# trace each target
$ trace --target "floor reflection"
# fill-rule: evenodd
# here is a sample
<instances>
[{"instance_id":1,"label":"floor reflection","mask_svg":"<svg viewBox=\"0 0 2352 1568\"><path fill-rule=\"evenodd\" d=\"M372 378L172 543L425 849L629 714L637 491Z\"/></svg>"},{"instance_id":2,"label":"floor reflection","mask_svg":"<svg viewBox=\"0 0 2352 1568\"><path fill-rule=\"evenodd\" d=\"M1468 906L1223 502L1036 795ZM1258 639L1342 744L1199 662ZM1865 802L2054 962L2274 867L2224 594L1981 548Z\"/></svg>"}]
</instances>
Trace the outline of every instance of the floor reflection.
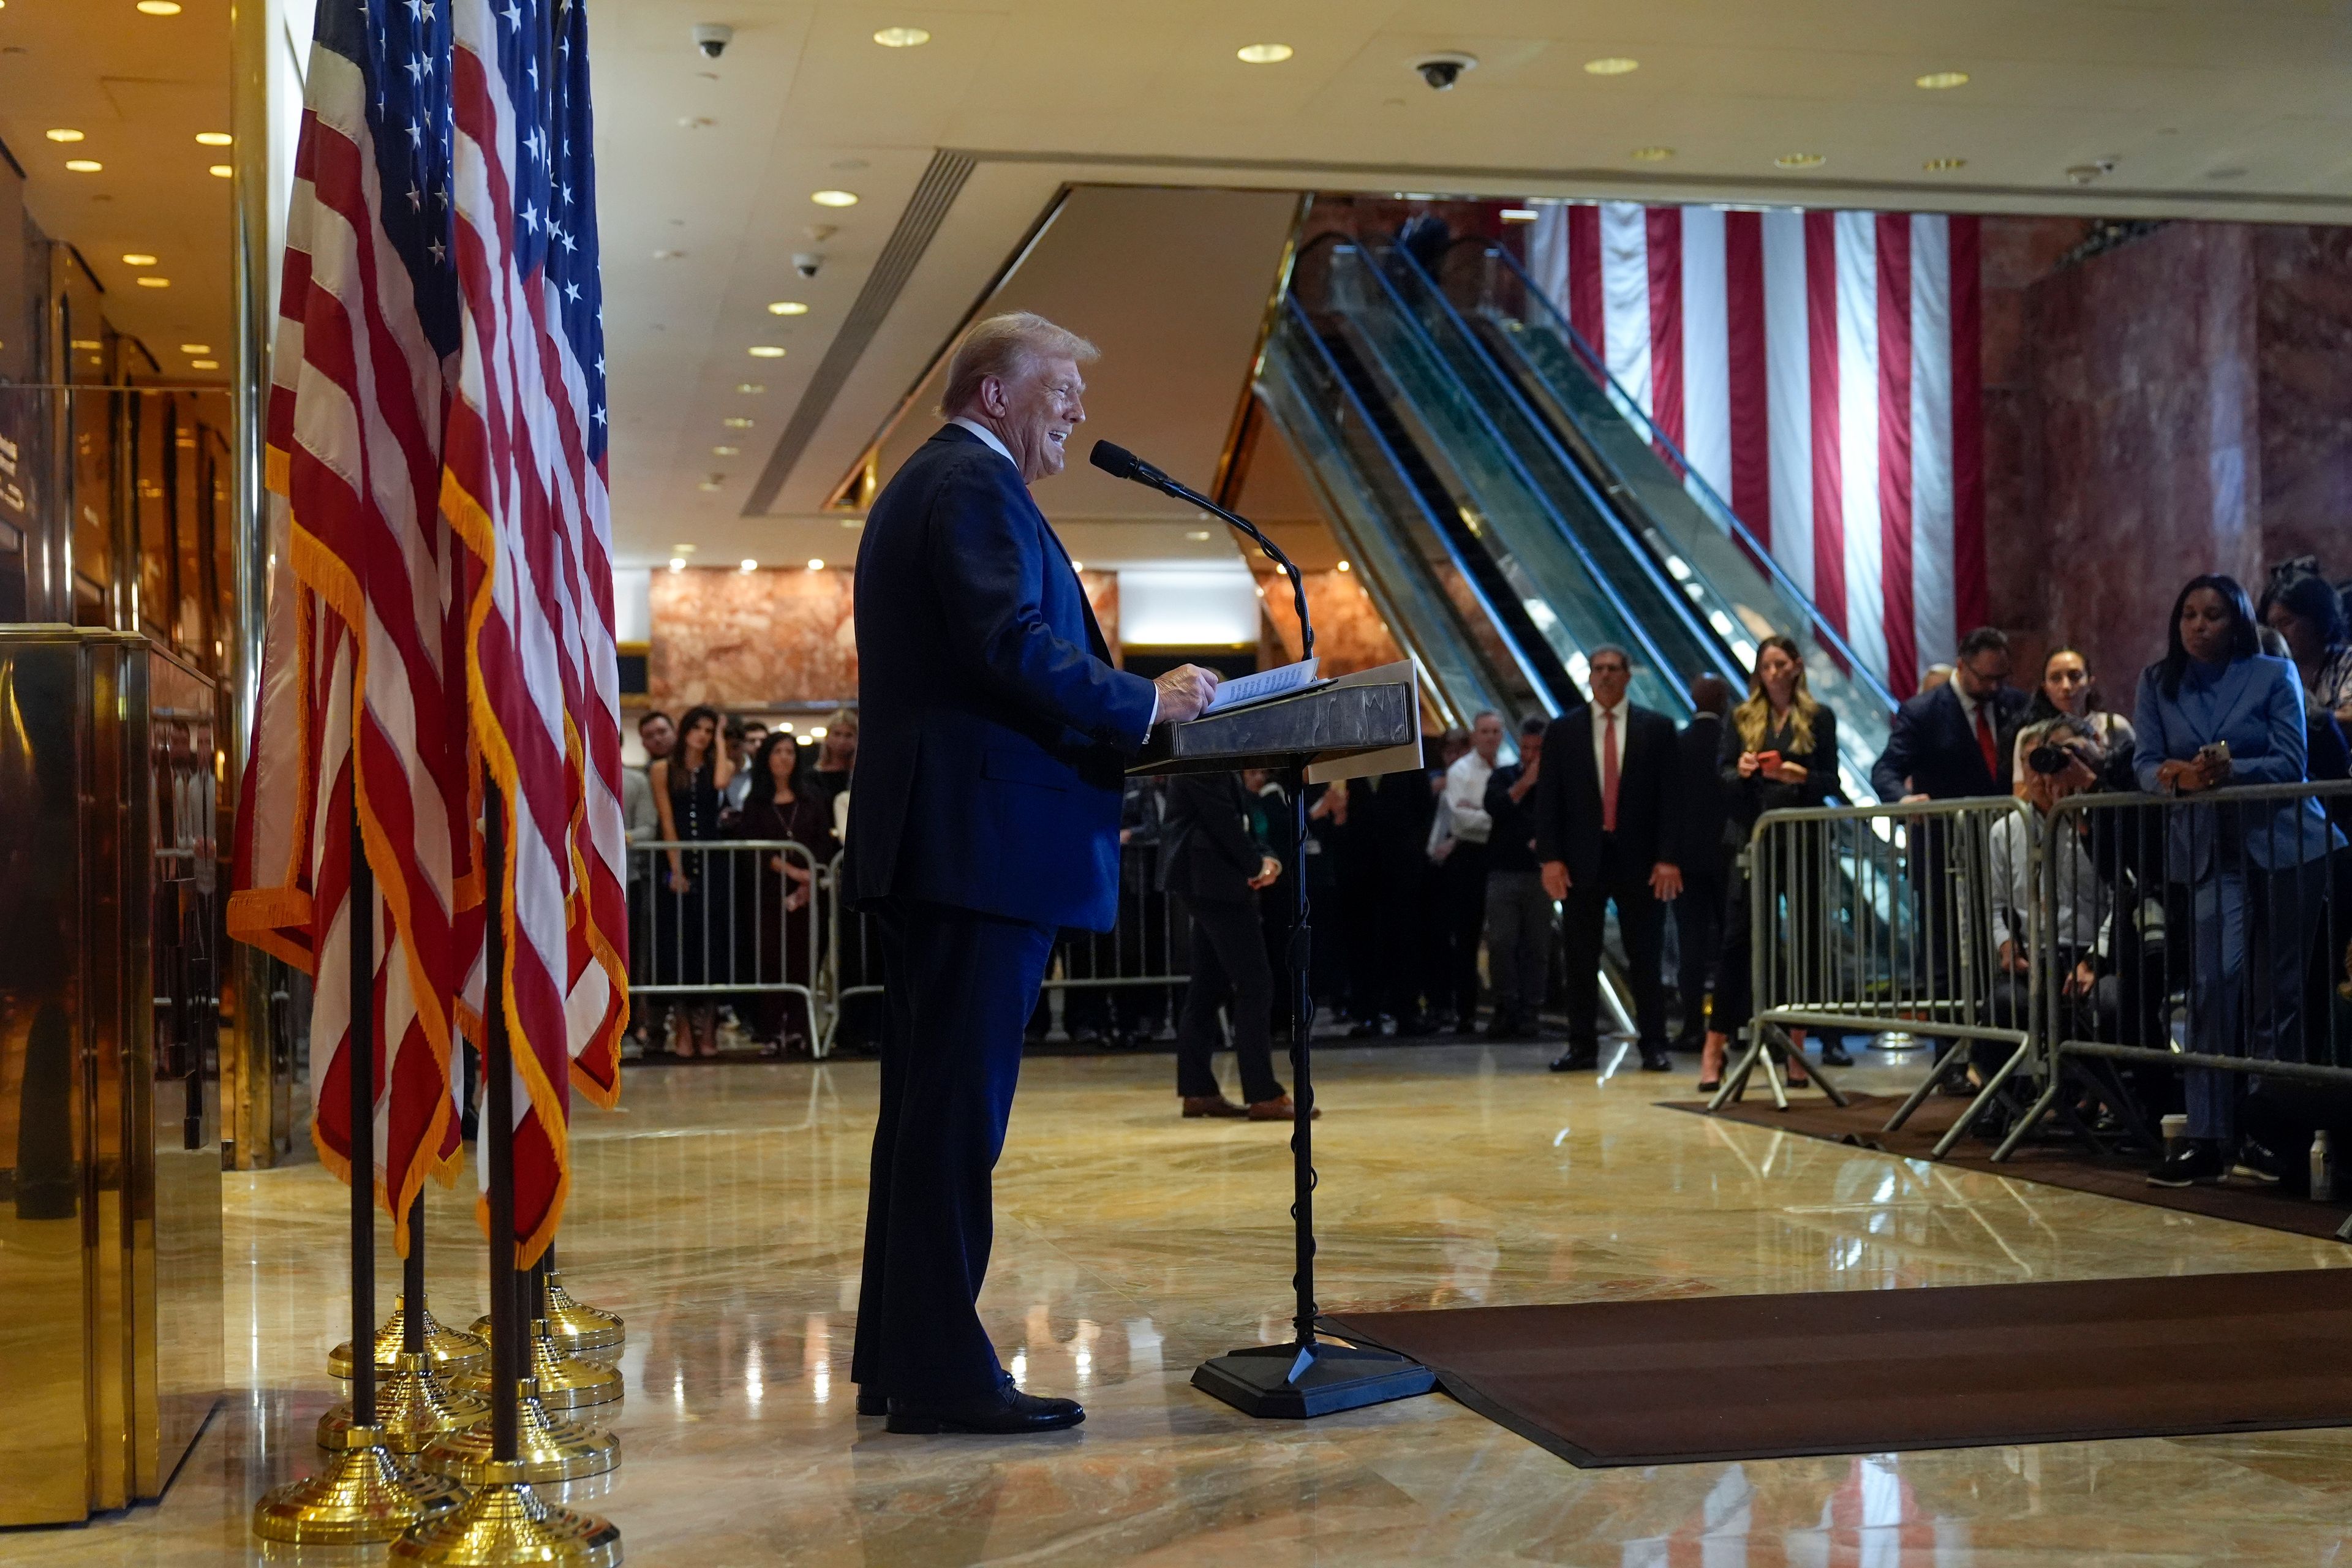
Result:
<instances>
[{"instance_id":1,"label":"floor reflection","mask_svg":"<svg viewBox=\"0 0 2352 1568\"><path fill-rule=\"evenodd\" d=\"M620 1522L638 1564L1285 1563L1578 1563L1711 1568L2335 1561L2352 1493L2352 1439L2330 1432L1580 1471L1438 1396L1302 1426L1249 1423L1186 1385L1200 1359L1289 1332L1288 1154L1281 1128L1180 1121L1160 1057L1030 1063L1000 1180L996 1264L983 1307L1008 1366L1034 1387L1086 1400L1088 1424L1046 1440L898 1439L856 1417L848 1376L875 1073L870 1064L641 1069L619 1113L581 1112L564 1275L581 1299L626 1317L625 1401L583 1414L621 1432L625 1462L583 1500ZM1330 1052L1318 1070L1328 1114L1318 1130L1320 1300L1328 1307L1482 1305L1742 1292L1887 1288L2337 1265L2334 1245L1923 1164L1654 1107L1688 1081L1549 1076L1538 1050L1454 1047ZM246 1511L259 1490L317 1462L311 1426L335 1395L320 1369L345 1314L341 1189L313 1166L228 1179L229 1363L237 1385L164 1502L70 1531L0 1533L0 1563L204 1564L256 1560ZM427 1194L431 1297L443 1319L469 1322L483 1300L470 1187Z\"/></svg>"}]
</instances>

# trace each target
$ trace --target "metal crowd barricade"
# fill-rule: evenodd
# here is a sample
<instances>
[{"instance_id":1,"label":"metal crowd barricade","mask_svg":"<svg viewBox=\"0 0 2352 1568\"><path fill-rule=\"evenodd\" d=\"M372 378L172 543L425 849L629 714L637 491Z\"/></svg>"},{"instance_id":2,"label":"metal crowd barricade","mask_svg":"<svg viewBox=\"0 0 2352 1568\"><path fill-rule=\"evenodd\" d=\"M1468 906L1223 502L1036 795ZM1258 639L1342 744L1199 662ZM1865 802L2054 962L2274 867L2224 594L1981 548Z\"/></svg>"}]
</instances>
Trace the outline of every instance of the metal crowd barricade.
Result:
<instances>
[{"instance_id":1,"label":"metal crowd barricade","mask_svg":"<svg viewBox=\"0 0 2352 1568\"><path fill-rule=\"evenodd\" d=\"M2052 1071L2009 1143L2053 1114L2096 1147L2125 1139L2152 1149L2160 1142L2151 1123L2171 1104L2177 1071L2193 1132L2238 1123L2246 1077L2352 1090L2352 781L2232 787L2185 795L2092 792L2067 797L2053 811L2039 888L2043 926L2053 938L2037 954L2039 1028L2051 1044Z\"/></svg>"},{"instance_id":2,"label":"metal crowd barricade","mask_svg":"<svg viewBox=\"0 0 2352 1568\"><path fill-rule=\"evenodd\" d=\"M2025 803L2008 796L1860 807L1818 807L1769 812L1760 819L1742 858L1748 880L1749 995L1731 1008L1747 1038L1709 1109L1737 1100L1759 1067L1779 1107L1787 1108L1786 1064L1801 1055L1790 1030L1917 1034L1941 1041L1934 1067L1886 1125L1898 1129L1937 1087L1964 1073L1978 1042L2010 1049L1935 1151L1944 1153L2021 1071L2039 1078L2042 1068L2032 1024L2040 972L2021 961L2038 947L2039 901L2032 896L2040 842L2034 815ZM1804 1068L1835 1104L1847 1100L1816 1064Z\"/></svg>"},{"instance_id":3,"label":"metal crowd barricade","mask_svg":"<svg viewBox=\"0 0 2352 1568\"><path fill-rule=\"evenodd\" d=\"M656 1004L648 1010L658 1018L668 1010L658 1004L730 1003L754 1035L778 1035L795 1022L803 1024L812 1052L821 1056L830 1037L828 1010L822 994L832 900L828 873L805 846L792 840L728 840L724 841L641 841L629 845L630 985L632 995ZM683 889L671 883L673 850Z\"/></svg>"},{"instance_id":4,"label":"metal crowd barricade","mask_svg":"<svg viewBox=\"0 0 2352 1568\"><path fill-rule=\"evenodd\" d=\"M1060 933L1043 988L1047 996L1061 994L1063 1021L1071 1027L1108 1026L1102 1032L1132 1032L1120 1024L1172 1022L1177 994L1187 982L1186 936L1170 896L1137 879L1122 877L1116 925L1108 933L1069 930ZM883 993L881 953L873 919L835 898L828 900L833 925L822 989L826 1004L824 1050L829 1051L851 1001ZM838 855L826 869L827 887L838 886L842 859ZM1070 1024L1075 1013L1086 1025Z\"/></svg>"}]
</instances>

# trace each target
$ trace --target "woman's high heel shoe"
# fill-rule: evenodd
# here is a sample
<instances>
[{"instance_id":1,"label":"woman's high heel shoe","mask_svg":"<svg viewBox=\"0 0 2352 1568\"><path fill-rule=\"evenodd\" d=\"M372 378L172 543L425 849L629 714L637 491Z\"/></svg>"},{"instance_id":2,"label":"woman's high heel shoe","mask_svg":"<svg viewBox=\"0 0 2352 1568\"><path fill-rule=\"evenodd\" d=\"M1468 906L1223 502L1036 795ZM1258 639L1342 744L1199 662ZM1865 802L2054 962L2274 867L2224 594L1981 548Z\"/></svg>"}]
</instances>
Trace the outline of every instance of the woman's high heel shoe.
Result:
<instances>
[{"instance_id":1,"label":"woman's high heel shoe","mask_svg":"<svg viewBox=\"0 0 2352 1568\"><path fill-rule=\"evenodd\" d=\"M1727 1051L1727 1039L1723 1035L1710 1033L1704 1040L1698 1091L1708 1095L1720 1089Z\"/></svg>"}]
</instances>

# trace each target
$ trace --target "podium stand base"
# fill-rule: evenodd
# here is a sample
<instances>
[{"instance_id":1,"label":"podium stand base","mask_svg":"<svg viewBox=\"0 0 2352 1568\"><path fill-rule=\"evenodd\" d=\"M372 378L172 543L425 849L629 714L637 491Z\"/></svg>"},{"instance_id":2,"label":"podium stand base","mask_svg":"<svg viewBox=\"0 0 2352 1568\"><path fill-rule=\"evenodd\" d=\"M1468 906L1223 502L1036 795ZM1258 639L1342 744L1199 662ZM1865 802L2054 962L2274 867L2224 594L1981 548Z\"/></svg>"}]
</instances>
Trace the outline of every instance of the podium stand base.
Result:
<instances>
[{"instance_id":1,"label":"podium stand base","mask_svg":"<svg viewBox=\"0 0 2352 1568\"><path fill-rule=\"evenodd\" d=\"M1309 1418L1425 1394L1434 1387L1434 1374L1425 1366L1391 1352L1318 1342L1304 1351L1294 1344L1244 1348L1202 1363L1192 1377L1192 1385L1255 1418Z\"/></svg>"}]
</instances>

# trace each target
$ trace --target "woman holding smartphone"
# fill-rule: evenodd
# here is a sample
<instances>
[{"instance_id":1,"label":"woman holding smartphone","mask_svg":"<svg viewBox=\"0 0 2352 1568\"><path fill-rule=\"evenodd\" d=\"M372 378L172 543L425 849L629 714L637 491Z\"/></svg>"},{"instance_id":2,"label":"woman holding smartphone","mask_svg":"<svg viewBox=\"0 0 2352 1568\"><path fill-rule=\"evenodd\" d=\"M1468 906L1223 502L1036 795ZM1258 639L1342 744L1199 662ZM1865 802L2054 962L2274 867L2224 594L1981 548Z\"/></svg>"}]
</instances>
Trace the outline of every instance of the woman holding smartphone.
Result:
<instances>
[{"instance_id":1,"label":"woman holding smartphone","mask_svg":"<svg viewBox=\"0 0 2352 1568\"><path fill-rule=\"evenodd\" d=\"M1759 817L1769 810L1822 805L1838 800L1836 716L1809 691L1800 648L1791 639L1778 635L1766 638L1759 648L1748 699L1734 709L1724 736L1721 772L1729 800L1727 833L1745 847ZM1717 991L1703 1049L1699 1089L1708 1093L1720 1084L1730 1029L1746 1025L1752 1014L1749 876L1730 880ZM1808 867L1790 894L1799 906L1791 910L1792 961L1802 973L1816 961L1822 920L1818 870ZM1833 1037L1823 1041L1824 1065L1846 1066L1851 1060ZM1791 1082L1807 1082L1798 1064L1791 1063ZM1801 1047L1802 1031L1790 1032Z\"/></svg>"},{"instance_id":2,"label":"woman holding smartphone","mask_svg":"<svg viewBox=\"0 0 2352 1568\"><path fill-rule=\"evenodd\" d=\"M2201 809L2176 805L2166 810L2167 990L2187 980L2191 1051L2269 1060L2303 1060L2306 961L2326 917L2327 856L2341 841L2311 797L2215 802ZM2137 771L2142 790L2190 801L2223 786L2297 783L2306 778L2307 742L2301 683L2292 662L2261 654L2252 606L2242 586L2228 575L2192 577L2175 602L2166 658L2147 668L2139 680L2134 716ZM2149 1184L2172 1187L2220 1181L2227 1173L2268 1184L2281 1181L2284 1163L2275 1152L2237 1134L2237 1108L2250 1080L2242 1072L2184 1068L2189 1138L2148 1174Z\"/></svg>"}]
</instances>

